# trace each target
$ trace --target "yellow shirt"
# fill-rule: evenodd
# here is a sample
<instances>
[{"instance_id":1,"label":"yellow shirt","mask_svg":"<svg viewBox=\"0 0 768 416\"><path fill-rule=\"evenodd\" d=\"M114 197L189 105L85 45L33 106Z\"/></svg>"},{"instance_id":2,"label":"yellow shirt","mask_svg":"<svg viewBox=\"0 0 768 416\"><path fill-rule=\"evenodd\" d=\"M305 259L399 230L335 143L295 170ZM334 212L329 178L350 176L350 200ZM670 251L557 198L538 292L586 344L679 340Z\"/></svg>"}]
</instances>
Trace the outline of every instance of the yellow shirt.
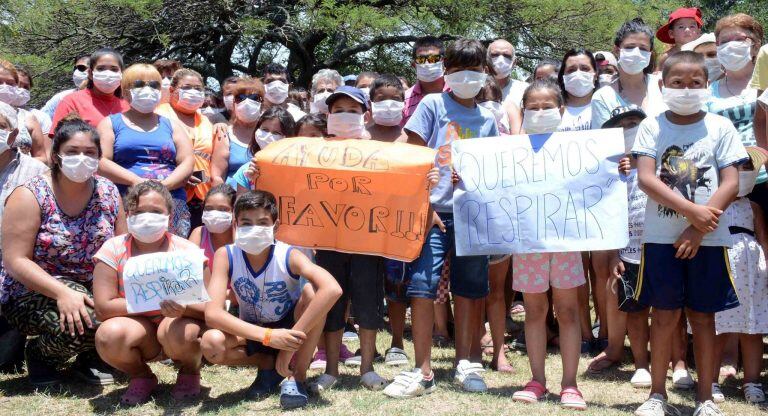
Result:
<instances>
[{"instance_id":1,"label":"yellow shirt","mask_svg":"<svg viewBox=\"0 0 768 416\"><path fill-rule=\"evenodd\" d=\"M187 133L192 141L194 159L195 159L193 171L203 171L203 182L194 187L186 186L187 197L187 201L194 199L204 200L204 199L211 187L211 162L213 150L213 126L208 119L197 111L194 118L194 129L186 128ZM168 102L157 106L156 113L170 119L179 121L178 117L175 111Z\"/></svg>"},{"instance_id":2,"label":"yellow shirt","mask_svg":"<svg viewBox=\"0 0 768 416\"><path fill-rule=\"evenodd\" d=\"M758 53L752 78L749 87L759 90L768 90L768 45L766 45L761 47Z\"/></svg>"}]
</instances>

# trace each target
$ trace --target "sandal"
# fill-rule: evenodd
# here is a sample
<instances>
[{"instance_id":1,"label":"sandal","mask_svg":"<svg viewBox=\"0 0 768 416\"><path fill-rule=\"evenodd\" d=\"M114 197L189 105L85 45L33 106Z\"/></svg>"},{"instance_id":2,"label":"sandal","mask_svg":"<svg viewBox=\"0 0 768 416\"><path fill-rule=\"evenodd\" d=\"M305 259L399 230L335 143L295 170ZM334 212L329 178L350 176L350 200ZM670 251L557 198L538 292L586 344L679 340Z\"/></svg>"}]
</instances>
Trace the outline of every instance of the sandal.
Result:
<instances>
[{"instance_id":1,"label":"sandal","mask_svg":"<svg viewBox=\"0 0 768 416\"><path fill-rule=\"evenodd\" d=\"M744 395L746 401L750 403L761 403L765 401L765 394L763 390L762 385L758 383L744 383L743 387L743 391Z\"/></svg>"},{"instance_id":2,"label":"sandal","mask_svg":"<svg viewBox=\"0 0 768 416\"><path fill-rule=\"evenodd\" d=\"M120 403L129 406L133 406L145 403L149 400L154 391L158 385L158 380L153 374L152 377L142 378L132 378L125 393L121 396Z\"/></svg>"},{"instance_id":3,"label":"sandal","mask_svg":"<svg viewBox=\"0 0 768 416\"><path fill-rule=\"evenodd\" d=\"M587 405L580 391L575 387L565 387L561 392L560 396L561 402L561 406L566 409L577 410L582 411L587 409Z\"/></svg>"},{"instance_id":4,"label":"sandal","mask_svg":"<svg viewBox=\"0 0 768 416\"><path fill-rule=\"evenodd\" d=\"M539 382L532 380L526 384L523 390L518 391L513 394L512 399L514 401L531 404L536 403L546 397L548 390Z\"/></svg>"},{"instance_id":5,"label":"sandal","mask_svg":"<svg viewBox=\"0 0 768 416\"><path fill-rule=\"evenodd\" d=\"M596 375L600 374L609 369L619 364L619 362L611 359L606 355L602 355L597 357L590 361L587 368L586 373L592 375Z\"/></svg>"},{"instance_id":6,"label":"sandal","mask_svg":"<svg viewBox=\"0 0 768 416\"><path fill-rule=\"evenodd\" d=\"M173 398L178 401L197 397L201 393L200 374L178 374L176 382L171 392Z\"/></svg>"}]
</instances>

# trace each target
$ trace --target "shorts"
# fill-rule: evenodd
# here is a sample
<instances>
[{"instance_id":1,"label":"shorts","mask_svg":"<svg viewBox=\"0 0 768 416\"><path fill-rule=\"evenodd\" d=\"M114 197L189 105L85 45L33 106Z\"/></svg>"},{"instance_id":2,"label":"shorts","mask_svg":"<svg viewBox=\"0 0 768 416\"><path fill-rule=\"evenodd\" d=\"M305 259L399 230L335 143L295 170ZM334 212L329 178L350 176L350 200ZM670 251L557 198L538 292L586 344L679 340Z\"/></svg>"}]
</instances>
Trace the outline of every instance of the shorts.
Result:
<instances>
[{"instance_id":1,"label":"shorts","mask_svg":"<svg viewBox=\"0 0 768 416\"><path fill-rule=\"evenodd\" d=\"M677 249L671 244L657 244L647 243L643 245L636 298L641 304L664 310L674 310L684 308L703 313L713 313L737 307L739 302L734 288L727 248L718 246L701 246L693 259L675 259Z\"/></svg>"},{"instance_id":2,"label":"shorts","mask_svg":"<svg viewBox=\"0 0 768 416\"><path fill-rule=\"evenodd\" d=\"M546 293L550 287L560 289L573 289L586 283L581 256L581 252L557 252L553 253L513 254L513 290L525 293Z\"/></svg>"},{"instance_id":3,"label":"shorts","mask_svg":"<svg viewBox=\"0 0 768 416\"><path fill-rule=\"evenodd\" d=\"M434 300L437 296L438 287L446 257L450 255L450 284L451 292L455 295L471 299L481 299L487 296L489 292L488 267L488 256L456 256L454 249L454 236L453 215L449 213L438 213L446 229L445 234L436 226L431 229L427 235L419 257L408 265L407 274L409 280L407 292L408 297L425 298Z\"/></svg>"},{"instance_id":4,"label":"shorts","mask_svg":"<svg viewBox=\"0 0 768 416\"><path fill-rule=\"evenodd\" d=\"M406 294L408 281L406 277L406 263L400 261L388 259L384 259L384 263L385 277L384 282L386 299L389 301L401 303L408 303L408 298Z\"/></svg>"},{"instance_id":5,"label":"shorts","mask_svg":"<svg viewBox=\"0 0 768 416\"><path fill-rule=\"evenodd\" d=\"M640 267L640 265L631 263L624 261L625 272L617 282L616 291L618 299L619 309L620 311L630 313L639 312L647 308L646 306L641 304L635 299L637 289Z\"/></svg>"},{"instance_id":6,"label":"shorts","mask_svg":"<svg viewBox=\"0 0 768 416\"><path fill-rule=\"evenodd\" d=\"M316 255L316 264L328 271L338 282L343 292L341 296L328 312L324 330L328 332L334 332L345 328L345 315L348 302L351 302L351 307L354 312L355 321L361 328L366 329L378 330L382 327L384 314L383 301L384 293L383 262L381 257L359 254L354 254L322 250L317 250Z\"/></svg>"},{"instance_id":7,"label":"shorts","mask_svg":"<svg viewBox=\"0 0 768 416\"><path fill-rule=\"evenodd\" d=\"M289 329L293 327L295 323L295 305L281 320L273 322L261 323L255 323L255 324L264 328L279 329ZM264 345L260 342L252 340L246 340L246 353L249 357L255 354L263 354L273 356L277 356L280 350Z\"/></svg>"}]
</instances>

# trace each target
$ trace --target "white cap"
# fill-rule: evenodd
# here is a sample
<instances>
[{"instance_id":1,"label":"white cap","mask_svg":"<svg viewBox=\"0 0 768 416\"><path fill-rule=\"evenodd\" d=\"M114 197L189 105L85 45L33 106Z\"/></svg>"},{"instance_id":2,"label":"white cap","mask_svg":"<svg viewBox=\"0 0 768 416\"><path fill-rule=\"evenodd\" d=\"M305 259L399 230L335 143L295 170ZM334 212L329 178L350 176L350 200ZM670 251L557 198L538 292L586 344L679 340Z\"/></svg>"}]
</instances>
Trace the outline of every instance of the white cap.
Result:
<instances>
[{"instance_id":1,"label":"white cap","mask_svg":"<svg viewBox=\"0 0 768 416\"><path fill-rule=\"evenodd\" d=\"M680 51L694 51L695 48L703 44L710 43L715 43L716 39L714 33L706 33L708 34L703 34L697 39L682 46Z\"/></svg>"},{"instance_id":2,"label":"white cap","mask_svg":"<svg viewBox=\"0 0 768 416\"><path fill-rule=\"evenodd\" d=\"M605 51L597 51L599 52L595 52L593 56L597 57L597 55L601 55L603 56L605 61L607 61L607 64L612 65L616 67L618 67L617 59L616 58L613 53Z\"/></svg>"}]
</instances>

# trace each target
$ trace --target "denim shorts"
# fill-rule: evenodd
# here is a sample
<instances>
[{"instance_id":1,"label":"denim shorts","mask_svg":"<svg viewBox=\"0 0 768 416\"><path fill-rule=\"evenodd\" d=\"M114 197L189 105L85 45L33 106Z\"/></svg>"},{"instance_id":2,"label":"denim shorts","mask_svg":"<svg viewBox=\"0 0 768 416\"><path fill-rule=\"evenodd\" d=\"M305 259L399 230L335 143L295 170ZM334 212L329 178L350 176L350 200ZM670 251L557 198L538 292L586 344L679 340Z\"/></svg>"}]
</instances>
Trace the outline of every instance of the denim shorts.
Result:
<instances>
[{"instance_id":1,"label":"denim shorts","mask_svg":"<svg viewBox=\"0 0 768 416\"><path fill-rule=\"evenodd\" d=\"M406 294L408 285L408 280L406 274L406 263L397 260L385 259L384 261L385 277L384 283L385 287L385 295L387 300L390 301L402 303L408 303L408 298Z\"/></svg>"},{"instance_id":2,"label":"denim shorts","mask_svg":"<svg viewBox=\"0 0 768 416\"><path fill-rule=\"evenodd\" d=\"M446 256L451 255L450 272L451 294L471 299L480 299L486 297L489 292L488 267L489 260L487 255L477 256L456 256L454 248L454 230L453 215L449 213L438 213L446 229L445 234L436 226L431 229L426 238L420 256L408 265L406 274L409 279L406 295L410 298L419 298L436 299L437 290Z\"/></svg>"}]
</instances>

